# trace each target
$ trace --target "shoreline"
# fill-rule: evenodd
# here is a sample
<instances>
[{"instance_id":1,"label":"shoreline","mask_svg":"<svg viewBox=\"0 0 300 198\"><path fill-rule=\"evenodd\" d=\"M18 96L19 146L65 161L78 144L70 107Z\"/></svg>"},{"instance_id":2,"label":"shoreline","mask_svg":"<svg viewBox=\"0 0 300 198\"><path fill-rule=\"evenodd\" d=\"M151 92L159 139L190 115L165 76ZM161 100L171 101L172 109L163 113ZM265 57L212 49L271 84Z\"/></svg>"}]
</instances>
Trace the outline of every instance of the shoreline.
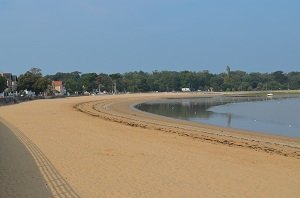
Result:
<instances>
[{"instance_id":1,"label":"shoreline","mask_svg":"<svg viewBox=\"0 0 300 198\"><path fill-rule=\"evenodd\" d=\"M49 100L39 100L7 106L0 107L0 116L10 123L9 128L17 135L22 135L26 148L32 148L32 154L37 165L43 161L47 162L44 176L48 173L54 181L56 174L61 179L56 184L57 189L64 187L72 190L73 196L90 197L208 197L214 196L221 197L245 196L250 197L298 197L300 193L300 160L291 154L287 157L277 153L276 150L290 151L286 146L278 145L281 141L286 144L300 146L298 141L273 137L258 137L259 141L265 140L272 143L258 143L254 141L236 139L236 135L246 139L253 138L253 134L248 136L243 133L239 136L239 131L221 132L219 127L193 125L182 122L156 116L150 116L130 109L131 103L162 97L178 97L191 96L191 94L170 94L161 93L157 94L139 94L95 96ZM196 130L201 129L202 139L190 136L191 133L200 134ZM86 113L75 110L74 105L84 109ZM261 148L254 148L253 145L259 145ZM247 144L252 145L251 149L247 148ZM215 130L219 130L219 134L214 134ZM270 145L276 149L270 151ZM37 157L36 153L42 154ZM97 107L98 111L92 108ZM221 136L225 134L230 136Z\"/></svg>"},{"instance_id":2,"label":"shoreline","mask_svg":"<svg viewBox=\"0 0 300 198\"><path fill-rule=\"evenodd\" d=\"M161 114L157 114L139 109L138 105L143 105L144 103L148 105L155 104L169 104L169 100L177 102L181 102L188 98L188 102L197 102L197 104L206 104L205 109L200 109L207 113L207 109L228 104L235 104L239 103L243 104L244 102L248 103L249 102L257 102L269 100L294 99L300 99L300 94L294 95L281 95L270 98L261 96L236 95L219 95L207 97L207 96L200 97L196 96L195 97L173 98L160 98L156 100L146 100L139 103L130 104L130 108L136 111L142 112L151 115L155 115L182 121L187 121L192 123L196 123L201 124L198 126L214 127L218 127L221 129L226 130L231 129L236 131L240 131L246 133L250 133L254 135L264 135L273 137L284 138L300 139L300 136L292 136L275 133L263 131L254 130L243 128L223 126L217 124L201 122L202 121L194 121L186 119L177 118L176 116L169 116ZM208 99L211 101L204 100L202 99ZM236 97L238 100L234 100Z\"/></svg>"},{"instance_id":3,"label":"shoreline","mask_svg":"<svg viewBox=\"0 0 300 198\"><path fill-rule=\"evenodd\" d=\"M157 97L152 95L152 99L141 99L138 95L136 99L132 99L130 102L126 101L126 102L118 100L100 101L102 102L95 101L87 102L91 104L77 104L73 107L82 112L92 116L127 125L136 127L153 129L169 133L174 133L180 136L185 136L204 141L238 147L242 147L286 156L293 157L300 159L300 138L290 137L271 134L267 134L243 129L238 129L205 124L203 123L199 123L158 115L136 109L134 106L141 103L165 99L173 99L172 94L167 96L159 96ZM194 98L203 96L198 94L190 95L182 94L179 98Z\"/></svg>"}]
</instances>

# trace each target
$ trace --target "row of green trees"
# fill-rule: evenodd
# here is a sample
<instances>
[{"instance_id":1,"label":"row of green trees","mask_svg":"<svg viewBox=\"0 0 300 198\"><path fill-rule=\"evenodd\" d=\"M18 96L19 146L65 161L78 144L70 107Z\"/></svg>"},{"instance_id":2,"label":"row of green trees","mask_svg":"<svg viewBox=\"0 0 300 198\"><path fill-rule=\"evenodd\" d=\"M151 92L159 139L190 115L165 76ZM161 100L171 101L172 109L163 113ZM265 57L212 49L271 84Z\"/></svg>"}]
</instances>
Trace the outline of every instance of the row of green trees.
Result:
<instances>
[{"instance_id":1,"label":"row of green trees","mask_svg":"<svg viewBox=\"0 0 300 198\"><path fill-rule=\"evenodd\" d=\"M77 71L69 73L62 73L60 72L53 75L42 76L41 70L37 68L33 68L29 71L19 76L18 85L18 90L23 90L25 89L35 91L36 93L45 92L51 93L51 82L54 80L62 80L67 91L71 94L77 93L102 91L111 92L150 92L157 91L161 92L170 91L181 91L182 88L188 88L192 91L202 90L203 91L211 90L216 91L246 91L257 90L300 89L300 72L293 72L285 73L282 71L278 71L270 73L259 73L257 72L249 73L242 71L231 71L230 67L227 67L225 72L217 74L213 74L206 70L197 72L189 71L183 71L179 72L175 71L162 71L146 72L140 71L130 72L122 74L118 73L112 74L98 73L82 73Z\"/></svg>"},{"instance_id":2,"label":"row of green trees","mask_svg":"<svg viewBox=\"0 0 300 198\"><path fill-rule=\"evenodd\" d=\"M89 73L81 74L80 72L64 73L59 73L46 77L52 80L62 80L65 84L67 91L71 93L75 91L86 91L91 92L99 89L102 91L113 92L115 88L119 92L146 92L157 91L161 92L168 91L179 91L183 88L189 88L193 91L201 90L228 91L240 91L245 90L249 91L254 90L267 90L290 89L300 89L300 72L295 72L285 73L281 71L277 71L272 73L247 73L243 71L230 71L230 67L226 72L218 74L213 74L208 71L193 72L189 71L175 72L177 71L156 71L149 73L141 71L137 72L130 72L122 74L118 73L109 75L102 73L98 74L94 73Z\"/></svg>"}]
</instances>

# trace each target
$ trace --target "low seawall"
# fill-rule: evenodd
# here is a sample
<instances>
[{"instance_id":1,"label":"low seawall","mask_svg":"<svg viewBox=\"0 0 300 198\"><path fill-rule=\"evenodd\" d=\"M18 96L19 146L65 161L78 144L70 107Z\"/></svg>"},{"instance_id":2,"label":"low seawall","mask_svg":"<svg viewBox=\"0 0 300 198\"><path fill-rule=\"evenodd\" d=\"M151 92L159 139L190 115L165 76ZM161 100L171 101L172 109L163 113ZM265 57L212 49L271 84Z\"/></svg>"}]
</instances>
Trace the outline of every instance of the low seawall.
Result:
<instances>
[{"instance_id":1,"label":"low seawall","mask_svg":"<svg viewBox=\"0 0 300 198\"><path fill-rule=\"evenodd\" d=\"M10 97L0 98L0 106L6 105L17 104L23 102L34 100L41 99L48 99L63 98L67 96L44 96L28 97L29 96L22 97L18 96L20 97Z\"/></svg>"},{"instance_id":2,"label":"low seawall","mask_svg":"<svg viewBox=\"0 0 300 198\"><path fill-rule=\"evenodd\" d=\"M40 99L44 99L44 97L6 97L4 98L0 98L0 106L6 105L15 104L22 102L24 102L32 100Z\"/></svg>"}]
</instances>

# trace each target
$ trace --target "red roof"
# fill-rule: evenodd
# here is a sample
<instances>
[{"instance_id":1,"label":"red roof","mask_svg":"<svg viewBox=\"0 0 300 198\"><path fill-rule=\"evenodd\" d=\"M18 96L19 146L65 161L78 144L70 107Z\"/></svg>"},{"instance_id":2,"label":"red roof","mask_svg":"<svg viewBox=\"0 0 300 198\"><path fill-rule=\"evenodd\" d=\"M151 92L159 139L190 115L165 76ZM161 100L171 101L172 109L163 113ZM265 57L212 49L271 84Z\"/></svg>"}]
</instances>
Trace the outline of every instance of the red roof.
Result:
<instances>
[{"instance_id":1,"label":"red roof","mask_svg":"<svg viewBox=\"0 0 300 198\"><path fill-rule=\"evenodd\" d=\"M53 85L56 86L62 86L62 81L53 81Z\"/></svg>"}]
</instances>

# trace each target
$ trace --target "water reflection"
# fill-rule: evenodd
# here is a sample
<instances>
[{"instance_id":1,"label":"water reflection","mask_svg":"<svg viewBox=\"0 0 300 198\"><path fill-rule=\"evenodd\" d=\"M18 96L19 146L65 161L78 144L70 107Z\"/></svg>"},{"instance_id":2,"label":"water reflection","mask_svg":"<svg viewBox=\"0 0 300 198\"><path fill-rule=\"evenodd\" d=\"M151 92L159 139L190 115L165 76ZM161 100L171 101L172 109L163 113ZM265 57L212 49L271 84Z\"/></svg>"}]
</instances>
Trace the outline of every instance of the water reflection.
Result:
<instances>
[{"instance_id":1,"label":"water reflection","mask_svg":"<svg viewBox=\"0 0 300 198\"><path fill-rule=\"evenodd\" d=\"M278 97L228 97L224 96L201 98L177 99L171 99L145 103L135 106L140 110L152 113L169 117L216 125L227 127L239 128L265 132L269 133L278 134L296 137L300 137L299 115L300 111L296 109L300 107L300 99L298 95L296 100L291 103L284 102L286 98L291 98L290 94Z\"/></svg>"},{"instance_id":2,"label":"water reflection","mask_svg":"<svg viewBox=\"0 0 300 198\"><path fill-rule=\"evenodd\" d=\"M228 104L229 103L235 103L247 101L258 101L271 100L271 98L261 97L223 97L218 97L201 98L185 99L174 99L162 100L153 102L149 102L137 105L136 108L140 110L169 117L182 118L184 119L189 118L209 118L217 113L207 110L211 107ZM231 115L220 113L220 115L228 117L228 126L230 126L231 121Z\"/></svg>"},{"instance_id":3,"label":"water reflection","mask_svg":"<svg viewBox=\"0 0 300 198\"><path fill-rule=\"evenodd\" d=\"M227 114L228 116L227 123L227 127L231 127L231 113Z\"/></svg>"}]
</instances>

